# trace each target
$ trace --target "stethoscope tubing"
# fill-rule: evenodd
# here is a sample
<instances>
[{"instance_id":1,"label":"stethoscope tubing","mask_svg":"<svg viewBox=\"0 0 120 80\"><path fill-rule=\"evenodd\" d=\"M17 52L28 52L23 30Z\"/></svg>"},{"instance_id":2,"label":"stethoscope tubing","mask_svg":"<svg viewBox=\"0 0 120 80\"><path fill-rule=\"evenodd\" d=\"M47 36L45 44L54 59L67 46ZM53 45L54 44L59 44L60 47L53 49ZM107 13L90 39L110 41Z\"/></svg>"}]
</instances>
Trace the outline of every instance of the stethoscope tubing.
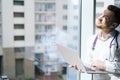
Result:
<instances>
[{"instance_id":1,"label":"stethoscope tubing","mask_svg":"<svg viewBox=\"0 0 120 80\"><path fill-rule=\"evenodd\" d=\"M110 54L108 55L110 55L108 59L107 57L106 60L112 61L114 60L115 59L115 55L112 59L112 60L111 59L112 54L111 53L111 49L113 41L115 40L116 44L116 49L118 49L118 42L117 38L119 34L119 32L117 30L112 40L111 41L109 46L110 50ZM92 50L95 50L95 47L98 39L98 35L97 35L94 40L92 48Z\"/></svg>"}]
</instances>

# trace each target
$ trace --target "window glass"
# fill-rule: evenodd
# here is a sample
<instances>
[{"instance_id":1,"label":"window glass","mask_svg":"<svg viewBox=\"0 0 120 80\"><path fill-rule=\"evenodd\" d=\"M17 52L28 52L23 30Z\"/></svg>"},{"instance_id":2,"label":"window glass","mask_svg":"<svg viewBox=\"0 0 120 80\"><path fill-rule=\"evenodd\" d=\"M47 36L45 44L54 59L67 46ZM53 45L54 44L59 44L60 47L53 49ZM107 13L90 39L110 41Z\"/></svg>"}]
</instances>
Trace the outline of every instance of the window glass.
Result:
<instances>
[{"instance_id":1,"label":"window glass","mask_svg":"<svg viewBox=\"0 0 120 80\"><path fill-rule=\"evenodd\" d=\"M14 29L24 29L24 24L14 24Z\"/></svg>"},{"instance_id":2,"label":"window glass","mask_svg":"<svg viewBox=\"0 0 120 80\"><path fill-rule=\"evenodd\" d=\"M15 41L20 40L24 40L24 36L14 36L14 39Z\"/></svg>"},{"instance_id":3,"label":"window glass","mask_svg":"<svg viewBox=\"0 0 120 80\"><path fill-rule=\"evenodd\" d=\"M35 11L55 11L55 3L36 3L35 6Z\"/></svg>"},{"instance_id":4,"label":"window glass","mask_svg":"<svg viewBox=\"0 0 120 80\"><path fill-rule=\"evenodd\" d=\"M14 5L24 5L24 1L14 1Z\"/></svg>"},{"instance_id":5,"label":"window glass","mask_svg":"<svg viewBox=\"0 0 120 80\"><path fill-rule=\"evenodd\" d=\"M21 53L25 52L25 48L23 47L15 47L14 50L15 53Z\"/></svg>"},{"instance_id":6,"label":"window glass","mask_svg":"<svg viewBox=\"0 0 120 80\"><path fill-rule=\"evenodd\" d=\"M63 15L63 20L67 20L67 15Z\"/></svg>"},{"instance_id":7,"label":"window glass","mask_svg":"<svg viewBox=\"0 0 120 80\"><path fill-rule=\"evenodd\" d=\"M67 30L67 26L63 26L63 30Z\"/></svg>"},{"instance_id":8,"label":"window glass","mask_svg":"<svg viewBox=\"0 0 120 80\"><path fill-rule=\"evenodd\" d=\"M24 17L24 13L22 12L14 12L14 17Z\"/></svg>"},{"instance_id":9,"label":"window glass","mask_svg":"<svg viewBox=\"0 0 120 80\"><path fill-rule=\"evenodd\" d=\"M63 9L67 10L68 9L68 5L66 4L64 4L63 7Z\"/></svg>"},{"instance_id":10,"label":"window glass","mask_svg":"<svg viewBox=\"0 0 120 80\"><path fill-rule=\"evenodd\" d=\"M96 7L104 7L104 2L96 2Z\"/></svg>"},{"instance_id":11,"label":"window glass","mask_svg":"<svg viewBox=\"0 0 120 80\"><path fill-rule=\"evenodd\" d=\"M36 14L35 17L36 22L54 22L55 20L55 14L45 14L41 13L43 14Z\"/></svg>"}]
</instances>

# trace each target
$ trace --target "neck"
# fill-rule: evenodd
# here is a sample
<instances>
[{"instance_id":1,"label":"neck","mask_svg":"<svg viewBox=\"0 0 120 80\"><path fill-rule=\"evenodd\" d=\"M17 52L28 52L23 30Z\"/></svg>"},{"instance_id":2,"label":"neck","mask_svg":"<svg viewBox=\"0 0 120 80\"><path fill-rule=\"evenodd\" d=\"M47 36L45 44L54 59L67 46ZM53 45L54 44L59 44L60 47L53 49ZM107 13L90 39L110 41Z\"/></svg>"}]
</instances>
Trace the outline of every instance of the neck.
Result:
<instances>
[{"instance_id":1,"label":"neck","mask_svg":"<svg viewBox=\"0 0 120 80\"><path fill-rule=\"evenodd\" d=\"M105 38L107 34L108 34L114 30L102 30L101 32L101 36Z\"/></svg>"}]
</instances>

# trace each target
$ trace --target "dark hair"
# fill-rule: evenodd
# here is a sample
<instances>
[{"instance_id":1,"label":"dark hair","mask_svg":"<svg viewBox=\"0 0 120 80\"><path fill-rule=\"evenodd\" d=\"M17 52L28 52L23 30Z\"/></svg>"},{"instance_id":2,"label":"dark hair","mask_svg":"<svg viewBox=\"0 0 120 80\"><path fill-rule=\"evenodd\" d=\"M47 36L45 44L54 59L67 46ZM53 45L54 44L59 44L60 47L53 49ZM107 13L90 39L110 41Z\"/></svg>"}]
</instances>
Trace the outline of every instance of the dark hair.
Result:
<instances>
[{"instance_id":1,"label":"dark hair","mask_svg":"<svg viewBox=\"0 0 120 80\"><path fill-rule=\"evenodd\" d=\"M117 8L119 7L112 5L110 5L106 8L109 10L113 12L114 14L114 20L113 21L119 24L120 24L120 8Z\"/></svg>"}]
</instances>

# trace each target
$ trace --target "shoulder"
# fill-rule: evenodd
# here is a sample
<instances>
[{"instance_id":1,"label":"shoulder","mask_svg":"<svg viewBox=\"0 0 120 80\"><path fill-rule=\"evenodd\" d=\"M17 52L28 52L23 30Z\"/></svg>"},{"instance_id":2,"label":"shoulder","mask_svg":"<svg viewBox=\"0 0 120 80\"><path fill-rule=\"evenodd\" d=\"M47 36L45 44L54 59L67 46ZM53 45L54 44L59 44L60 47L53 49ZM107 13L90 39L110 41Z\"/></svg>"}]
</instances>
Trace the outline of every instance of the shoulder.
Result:
<instances>
[{"instance_id":1,"label":"shoulder","mask_svg":"<svg viewBox=\"0 0 120 80\"><path fill-rule=\"evenodd\" d=\"M88 41L94 41L94 40L97 35L98 34L93 34L95 35L91 35L88 39Z\"/></svg>"},{"instance_id":2,"label":"shoulder","mask_svg":"<svg viewBox=\"0 0 120 80\"><path fill-rule=\"evenodd\" d=\"M97 35L98 34L94 34L90 36L87 41L87 45L92 45Z\"/></svg>"}]
</instances>

